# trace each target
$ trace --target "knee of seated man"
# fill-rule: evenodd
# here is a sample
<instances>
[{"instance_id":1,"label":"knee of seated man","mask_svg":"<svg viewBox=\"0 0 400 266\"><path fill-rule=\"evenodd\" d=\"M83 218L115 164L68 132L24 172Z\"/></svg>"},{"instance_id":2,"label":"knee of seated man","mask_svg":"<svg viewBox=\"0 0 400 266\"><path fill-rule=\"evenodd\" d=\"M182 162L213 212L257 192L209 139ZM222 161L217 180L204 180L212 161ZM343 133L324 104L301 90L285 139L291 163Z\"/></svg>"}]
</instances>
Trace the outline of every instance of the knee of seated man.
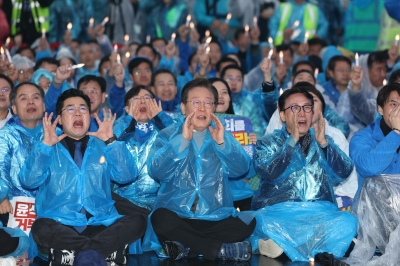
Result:
<instances>
[{"instance_id":1,"label":"knee of seated man","mask_svg":"<svg viewBox=\"0 0 400 266\"><path fill-rule=\"evenodd\" d=\"M159 208L154 211L151 216L151 221L153 228L157 228L161 227L164 228L171 223L166 223L166 221L171 220L171 218L175 217L177 214L165 208Z\"/></svg>"}]
</instances>

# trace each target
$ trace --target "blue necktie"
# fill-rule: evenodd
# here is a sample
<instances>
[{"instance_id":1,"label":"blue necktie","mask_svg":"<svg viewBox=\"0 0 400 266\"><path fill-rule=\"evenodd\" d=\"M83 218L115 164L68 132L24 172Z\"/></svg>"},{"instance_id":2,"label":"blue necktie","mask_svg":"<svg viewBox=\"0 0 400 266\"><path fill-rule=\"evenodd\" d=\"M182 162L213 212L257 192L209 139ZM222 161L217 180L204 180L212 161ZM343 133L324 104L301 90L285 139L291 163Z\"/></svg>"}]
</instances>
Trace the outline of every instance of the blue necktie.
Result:
<instances>
[{"instance_id":1,"label":"blue necktie","mask_svg":"<svg viewBox=\"0 0 400 266\"><path fill-rule=\"evenodd\" d=\"M81 168L83 158L82 153L81 146L82 148L82 142L75 142L74 159L75 162L78 167Z\"/></svg>"},{"instance_id":2,"label":"blue necktie","mask_svg":"<svg viewBox=\"0 0 400 266\"><path fill-rule=\"evenodd\" d=\"M83 158L82 153L81 146L82 148L82 142L75 142L74 159L75 162L78 167L81 168ZM85 230L87 226L75 226L74 228L80 233ZM86 217L86 211L84 207L81 208L80 213L84 214Z\"/></svg>"}]
</instances>

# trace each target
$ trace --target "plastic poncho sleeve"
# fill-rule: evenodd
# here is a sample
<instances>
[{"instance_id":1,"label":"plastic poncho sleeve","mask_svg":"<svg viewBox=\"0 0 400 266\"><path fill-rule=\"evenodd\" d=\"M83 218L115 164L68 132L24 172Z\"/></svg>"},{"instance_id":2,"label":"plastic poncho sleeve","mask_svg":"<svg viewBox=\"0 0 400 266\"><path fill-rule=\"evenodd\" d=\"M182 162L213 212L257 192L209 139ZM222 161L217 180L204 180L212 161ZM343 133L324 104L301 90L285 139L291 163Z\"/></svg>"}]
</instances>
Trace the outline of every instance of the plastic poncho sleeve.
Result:
<instances>
[{"instance_id":1,"label":"plastic poncho sleeve","mask_svg":"<svg viewBox=\"0 0 400 266\"><path fill-rule=\"evenodd\" d=\"M351 111L353 115L366 125L369 125L374 119L377 112L377 105L375 99L368 99L365 91L362 87L359 91L352 90L352 82L350 81L347 89L349 98Z\"/></svg>"},{"instance_id":2,"label":"plastic poncho sleeve","mask_svg":"<svg viewBox=\"0 0 400 266\"><path fill-rule=\"evenodd\" d=\"M173 119L169 115L162 111L159 113L153 118L155 126L156 126L159 131L160 129L160 131L174 123Z\"/></svg>"},{"instance_id":3,"label":"plastic poncho sleeve","mask_svg":"<svg viewBox=\"0 0 400 266\"><path fill-rule=\"evenodd\" d=\"M251 160L238 141L234 138L230 132L225 131L224 138L224 144L222 149L215 141L212 141L212 144L223 166L224 175L229 178L235 179L239 176L243 176L249 172L251 164ZM245 165L247 167L242 167Z\"/></svg>"},{"instance_id":4,"label":"plastic poncho sleeve","mask_svg":"<svg viewBox=\"0 0 400 266\"><path fill-rule=\"evenodd\" d=\"M54 113L56 113L56 104L58 99L62 92L63 85L57 88L54 86L54 82L52 82L49 87L48 91L45 96L45 103L46 111L49 115L52 111L53 113L53 119L54 119L58 116Z\"/></svg>"},{"instance_id":5,"label":"plastic poncho sleeve","mask_svg":"<svg viewBox=\"0 0 400 266\"><path fill-rule=\"evenodd\" d=\"M251 92L259 88L259 84L263 83L264 75L259 65L257 65L246 74L245 73L244 80L244 88L249 91Z\"/></svg>"},{"instance_id":6,"label":"plastic poncho sleeve","mask_svg":"<svg viewBox=\"0 0 400 266\"><path fill-rule=\"evenodd\" d=\"M169 140L164 131L161 131L155 141L150 151L149 156L147 162L149 174L154 180L161 182L167 182L174 177L174 173L179 169L181 162L185 160L188 155L188 149L187 147L179 153L179 150L183 137L182 134L177 134Z\"/></svg>"},{"instance_id":7,"label":"plastic poncho sleeve","mask_svg":"<svg viewBox=\"0 0 400 266\"><path fill-rule=\"evenodd\" d=\"M295 142L290 134L288 138L277 141L271 141L271 137L276 135L269 135L257 141L254 163L256 170L260 175L261 177L265 178L268 183L275 184L279 184L285 181L288 176L297 170L293 168L303 167L304 163L298 155L300 147Z\"/></svg>"},{"instance_id":8,"label":"plastic poncho sleeve","mask_svg":"<svg viewBox=\"0 0 400 266\"><path fill-rule=\"evenodd\" d=\"M105 158L107 162L107 169L110 175L110 179L120 184L125 184L130 182L134 182L138 177L138 169L136 164L129 151L126 146L125 142L121 141L116 141L114 143L104 147L103 150Z\"/></svg>"},{"instance_id":9,"label":"plastic poncho sleeve","mask_svg":"<svg viewBox=\"0 0 400 266\"><path fill-rule=\"evenodd\" d=\"M124 82L122 87L118 87L115 82L110 91L108 99L109 99L109 105L112 112L112 113L116 113L118 119L123 113L124 111L124 98L126 94L125 89L125 82Z\"/></svg>"},{"instance_id":10,"label":"plastic poncho sleeve","mask_svg":"<svg viewBox=\"0 0 400 266\"><path fill-rule=\"evenodd\" d=\"M172 57L172 58L168 60L166 56L164 54L161 59L158 66L158 69L166 69L170 71L175 74L176 74L175 67L175 57Z\"/></svg>"},{"instance_id":11,"label":"plastic poncho sleeve","mask_svg":"<svg viewBox=\"0 0 400 266\"><path fill-rule=\"evenodd\" d=\"M328 177L331 183L336 184L342 182L349 177L353 170L354 166L353 162L348 155L337 146L332 138L326 135L326 138L328 142L328 146L326 148L326 159L328 164L332 170L328 175Z\"/></svg>"},{"instance_id":12,"label":"plastic poncho sleeve","mask_svg":"<svg viewBox=\"0 0 400 266\"><path fill-rule=\"evenodd\" d=\"M341 130L343 134L347 137L349 136L350 132L350 128L348 123L344 118L339 115L333 110L331 109L329 105L326 105L324 115L325 119L328 121L330 125Z\"/></svg>"},{"instance_id":13,"label":"plastic poncho sleeve","mask_svg":"<svg viewBox=\"0 0 400 266\"><path fill-rule=\"evenodd\" d=\"M357 172L363 177L378 175L382 174L390 165L392 162L393 158L397 152L398 147L400 146L400 135L399 135L393 131L391 132L378 143L372 139L372 135L368 136L364 133L366 129L355 134L351 140L350 145L350 155L354 162L356 166Z\"/></svg>"},{"instance_id":14,"label":"plastic poncho sleeve","mask_svg":"<svg viewBox=\"0 0 400 266\"><path fill-rule=\"evenodd\" d=\"M6 139L2 138L1 140L0 138L0 201L7 197L7 196L9 192L9 186L6 184L9 182L6 182L7 178L10 174L11 158L9 151L9 143Z\"/></svg>"},{"instance_id":15,"label":"plastic poncho sleeve","mask_svg":"<svg viewBox=\"0 0 400 266\"><path fill-rule=\"evenodd\" d=\"M34 144L32 151L26 160L19 174L20 181L23 186L33 189L38 187L44 183L50 174L50 166L52 162L52 156L55 151L55 146L49 146L41 142L38 142Z\"/></svg>"}]
</instances>

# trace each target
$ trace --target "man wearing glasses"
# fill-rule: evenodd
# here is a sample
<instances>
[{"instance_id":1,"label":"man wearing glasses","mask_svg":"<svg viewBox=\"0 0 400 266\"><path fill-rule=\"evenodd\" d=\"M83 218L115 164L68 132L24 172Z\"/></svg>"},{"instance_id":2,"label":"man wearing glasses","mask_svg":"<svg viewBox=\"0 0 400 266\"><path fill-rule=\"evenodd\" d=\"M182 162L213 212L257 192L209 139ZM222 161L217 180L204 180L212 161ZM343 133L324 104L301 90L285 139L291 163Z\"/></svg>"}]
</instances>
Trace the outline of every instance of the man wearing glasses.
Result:
<instances>
[{"instance_id":1,"label":"man wearing glasses","mask_svg":"<svg viewBox=\"0 0 400 266\"><path fill-rule=\"evenodd\" d=\"M182 113L186 117L181 117L179 122L171 125L160 132L150 151L147 163L150 176L161 184L150 219L155 233L154 239L159 240L151 243L150 248L159 247L159 243L163 244L165 250L171 258L177 260L197 256L201 254L208 260L214 260L218 259L247 261L251 256L251 248L250 243L244 240L251 235L255 226L255 221L252 216L247 219L239 215L233 206L233 201L227 178L242 176L249 172L250 158L232 135L226 132L222 123L214 114L216 101L218 94L217 90L204 79L195 79L185 85L182 91L181 107ZM150 243L144 243L145 247Z\"/></svg>"},{"instance_id":2,"label":"man wearing glasses","mask_svg":"<svg viewBox=\"0 0 400 266\"><path fill-rule=\"evenodd\" d=\"M329 136L325 135L325 122L321 112L314 113L313 96L304 88L298 86L286 91L279 97L278 104L280 117L284 124L282 128L260 139L257 143L255 155L255 167L261 178L261 182L259 190L255 192L251 208L256 211L257 225L252 240L253 249L259 249L261 254L274 258L278 257L284 252L293 261L308 261L318 253L327 252L332 254L336 257L343 257L356 233L357 219L349 213L339 211L334 196L333 185L341 182L349 176L353 168L353 162L333 141ZM319 122L312 124L313 116L320 116Z\"/></svg>"},{"instance_id":3,"label":"man wearing glasses","mask_svg":"<svg viewBox=\"0 0 400 266\"><path fill-rule=\"evenodd\" d=\"M124 142L117 141L113 131L114 117L109 110L107 117L104 108L103 113L104 121L100 121L97 114L94 115L100 128L95 132L88 132L90 124L90 98L79 90L71 89L61 94L57 101L56 108L58 116L52 124L52 114L43 116L43 140L35 143L19 175L20 180L24 187L32 189L40 188L36 199L36 211L38 218L32 226L32 235L42 252L49 252L49 259L53 265L73 265L74 257L85 251L93 250L119 264L127 263L124 254L126 245L138 239L144 234L146 223L145 217L139 214L120 215L114 206L114 202L111 197L111 180L118 183L122 184L134 181L137 177L138 173L135 161L131 157ZM56 127L58 122L63 128L63 134L58 133Z\"/></svg>"}]
</instances>

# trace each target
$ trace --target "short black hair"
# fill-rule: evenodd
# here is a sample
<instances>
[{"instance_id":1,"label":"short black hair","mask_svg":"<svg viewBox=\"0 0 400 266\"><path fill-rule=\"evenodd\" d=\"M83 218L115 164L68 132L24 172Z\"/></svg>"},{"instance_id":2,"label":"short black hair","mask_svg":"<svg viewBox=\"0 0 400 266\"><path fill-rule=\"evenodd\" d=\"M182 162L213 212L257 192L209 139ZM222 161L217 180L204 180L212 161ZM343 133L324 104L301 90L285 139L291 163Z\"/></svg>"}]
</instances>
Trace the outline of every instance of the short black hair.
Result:
<instances>
[{"instance_id":1,"label":"short black hair","mask_svg":"<svg viewBox=\"0 0 400 266\"><path fill-rule=\"evenodd\" d=\"M394 82L399 83L400 79L400 69L397 70L392 73L391 73L390 77L389 82L390 83Z\"/></svg>"},{"instance_id":2,"label":"short black hair","mask_svg":"<svg viewBox=\"0 0 400 266\"><path fill-rule=\"evenodd\" d=\"M33 57L36 57L36 54L34 50L28 46L23 47L19 48L16 52L16 54L20 54L22 52L26 50L29 50L33 55Z\"/></svg>"},{"instance_id":3,"label":"short black hair","mask_svg":"<svg viewBox=\"0 0 400 266\"><path fill-rule=\"evenodd\" d=\"M229 57L226 55L225 55L217 62L216 67L216 71L219 72L221 71L221 64L226 63L233 63L234 65L238 65L236 60L232 59L234 58Z\"/></svg>"},{"instance_id":4,"label":"short black hair","mask_svg":"<svg viewBox=\"0 0 400 266\"><path fill-rule=\"evenodd\" d=\"M400 96L400 84L396 82L390 82L381 89L378 94L377 99L377 105L383 108L390 95L392 91L396 91Z\"/></svg>"},{"instance_id":5,"label":"short black hair","mask_svg":"<svg viewBox=\"0 0 400 266\"><path fill-rule=\"evenodd\" d=\"M79 44L79 46L82 42L78 39L72 39L73 40L70 42L75 42Z\"/></svg>"},{"instance_id":6,"label":"short black hair","mask_svg":"<svg viewBox=\"0 0 400 266\"><path fill-rule=\"evenodd\" d=\"M15 105L15 99L17 95L18 90L19 90L22 86L29 85L33 86L38 89L41 97L44 102L45 93L43 89L41 87L34 83L30 82L23 82L19 84L16 87L11 90L9 97L11 105Z\"/></svg>"},{"instance_id":7,"label":"short black hair","mask_svg":"<svg viewBox=\"0 0 400 266\"><path fill-rule=\"evenodd\" d=\"M124 98L124 106L128 106L129 104L129 100L140 93L141 90L145 90L153 97L151 98L155 98L155 96L153 92L148 89L143 85L139 85L130 89L126 94Z\"/></svg>"},{"instance_id":8,"label":"short black hair","mask_svg":"<svg viewBox=\"0 0 400 266\"><path fill-rule=\"evenodd\" d=\"M373 52L368 55L367 64L368 68L371 69L374 62L375 63L383 63L386 65L388 57L387 50L385 51L379 51Z\"/></svg>"},{"instance_id":9,"label":"short black hair","mask_svg":"<svg viewBox=\"0 0 400 266\"><path fill-rule=\"evenodd\" d=\"M309 71L305 69L301 69L303 70L300 70L294 73L293 76L293 81L299 74L303 73L307 73L310 74L316 84L316 80L314 74Z\"/></svg>"},{"instance_id":10,"label":"short black hair","mask_svg":"<svg viewBox=\"0 0 400 266\"><path fill-rule=\"evenodd\" d=\"M104 78L103 77L99 77L94 75L86 75L84 76L78 80L77 87L79 91L80 89L82 84L85 85L90 82L92 81L98 83L98 84L100 87L102 93L105 93L106 91L106 82Z\"/></svg>"},{"instance_id":11,"label":"short black hair","mask_svg":"<svg viewBox=\"0 0 400 266\"><path fill-rule=\"evenodd\" d=\"M34 71L36 71L38 69L45 63L56 65L58 68L59 64L59 61L54 58L50 57L46 57L39 59L36 63L34 67Z\"/></svg>"},{"instance_id":12,"label":"short black hair","mask_svg":"<svg viewBox=\"0 0 400 266\"><path fill-rule=\"evenodd\" d=\"M110 62L110 55L107 55L103 57L102 58L99 63L98 67L98 71L100 74L101 76L101 69L103 64L107 62Z\"/></svg>"},{"instance_id":13,"label":"short black hair","mask_svg":"<svg viewBox=\"0 0 400 266\"><path fill-rule=\"evenodd\" d=\"M64 103L66 99L74 97L81 97L85 102L89 110L89 113L91 113L91 109L90 100L88 96L79 90L74 88L72 88L63 92L58 98L56 104L56 112L59 116L61 114L62 110L64 107Z\"/></svg>"},{"instance_id":14,"label":"short black hair","mask_svg":"<svg viewBox=\"0 0 400 266\"><path fill-rule=\"evenodd\" d=\"M323 47L327 46L326 42L323 40L319 38L312 38L307 41L307 42L309 46L316 45L321 45Z\"/></svg>"},{"instance_id":15,"label":"short black hair","mask_svg":"<svg viewBox=\"0 0 400 266\"><path fill-rule=\"evenodd\" d=\"M337 62L344 62L348 64L351 68L352 63L350 59L342 55L337 55L335 56L334 56L329 60L327 68L328 68L328 70L334 71L335 67Z\"/></svg>"},{"instance_id":16,"label":"short black hair","mask_svg":"<svg viewBox=\"0 0 400 266\"><path fill-rule=\"evenodd\" d=\"M155 58L157 55L156 56L157 52L156 49L150 44L144 43L146 44L143 44L139 45L136 51L136 55L138 55L138 54L141 49L146 47L151 49Z\"/></svg>"},{"instance_id":17,"label":"short black hair","mask_svg":"<svg viewBox=\"0 0 400 266\"><path fill-rule=\"evenodd\" d=\"M297 72L297 68L302 65L307 65L311 67L312 69L312 73L314 73L316 68L315 68L314 64L310 63L312 62L306 61L298 61L300 62L295 63L292 68L292 73L296 73Z\"/></svg>"},{"instance_id":18,"label":"short black hair","mask_svg":"<svg viewBox=\"0 0 400 266\"><path fill-rule=\"evenodd\" d=\"M245 34L245 28L243 27L239 28L238 28L235 33L234 36L234 40L238 40L240 35L243 34Z\"/></svg>"},{"instance_id":19,"label":"short black hair","mask_svg":"<svg viewBox=\"0 0 400 266\"><path fill-rule=\"evenodd\" d=\"M208 80L211 85L212 85L217 82L222 82L225 86L227 88L230 99L229 106L226 112L224 113L229 114L235 114L234 111L232 101L231 91L229 86L227 82L221 78L220 78L214 77L216 78L209 78ZM216 102L218 102L217 100Z\"/></svg>"},{"instance_id":20,"label":"short black hair","mask_svg":"<svg viewBox=\"0 0 400 266\"><path fill-rule=\"evenodd\" d=\"M130 61L128 65L129 72L131 75L135 75L133 73L133 69L137 67L141 64L144 63L148 64L151 71L153 70L153 66L152 62L148 59L144 57L136 57Z\"/></svg>"},{"instance_id":21,"label":"short black hair","mask_svg":"<svg viewBox=\"0 0 400 266\"><path fill-rule=\"evenodd\" d=\"M218 92L215 87L211 85L209 81L206 79L201 78L197 78L189 82L183 87L181 95L181 103L185 104L188 100L188 96L190 91L196 88L200 87L208 89L213 95L214 97L214 111L216 107L216 103L218 99Z\"/></svg>"},{"instance_id":22,"label":"short black hair","mask_svg":"<svg viewBox=\"0 0 400 266\"><path fill-rule=\"evenodd\" d=\"M322 113L324 113L325 112L326 104L322 94L315 86L307 82L298 82L291 88L302 88L309 92L314 94L318 97L322 104Z\"/></svg>"},{"instance_id":23,"label":"short black hair","mask_svg":"<svg viewBox=\"0 0 400 266\"><path fill-rule=\"evenodd\" d=\"M294 52L290 45L284 44L280 44L282 45L278 45L274 48L276 48L276 52L277 54L282 51L282 52L285 51L289 50L291 54L292 58L294 53Z\"/></svg>"},{"instance_id":24,"label":"short black hair","mask_svg":"<svg viewBox=\"0 0 400 266\"><path fill-rule=\"evenodd\" d=\"M159 40L163 41L166 46L168 43L168 41L164 38L160 38L156 37L158 38L151 39L151 43L150 41L151 45L153 45L153 42Z\"/></svg>"},{"instance_id":25,"label":"short black hair","mask_svg":"<svg viewBox=\"0 0 400 266\"><path fill-rule=\"evenodd\" d=\"M155 81L156 77L157 76L161 74L170 74L173 78L176 86L177 84L177 79L176 77L170 70L166 69L159 69L152 75L152 79L151 83L153 87L155 85Z\"/></svg>"},{"instance_id":26,"label":"short black hair","mask_svg":"<svg viewBox=\"0 0 400 266\"><path fill-rule=\"evenodd\" d=\"M14 83L13 82L7 75L3 74L0 73L0 79L3 79L7 81L7 82L10 86L10 87L12 91L14 87Z\"/></svg>"},{"instance_id":27,"label":"short black hair","mask_svg":"<svg viewBox=\"0 0 400 266\"><path fill-rule=\"evenodd\" d=\"M313 97L305 88L301 87L297 86L299 87L294 87L283 92L281 96L279 97L278 102L279 112L283 111L285 108L286 99L290 96L298 93L303 94L306 98L310 100L312 106L313 104Z\"/></svg>"},{"instance_id":28,"label":"short black hair","mask_svg":"<svg viewBox=\"0 0 400 266\"><path fill-rule=\"evenodd\" d=\"M236 64L234 65L229 65L225 67L222 69L220 77L223 78L224 78L225 74L226 74L227 70L231 69L235 69L239 71L240 71L242 78L244 77L244 74L242 69Z\"/></svg>"}]
</instances>

